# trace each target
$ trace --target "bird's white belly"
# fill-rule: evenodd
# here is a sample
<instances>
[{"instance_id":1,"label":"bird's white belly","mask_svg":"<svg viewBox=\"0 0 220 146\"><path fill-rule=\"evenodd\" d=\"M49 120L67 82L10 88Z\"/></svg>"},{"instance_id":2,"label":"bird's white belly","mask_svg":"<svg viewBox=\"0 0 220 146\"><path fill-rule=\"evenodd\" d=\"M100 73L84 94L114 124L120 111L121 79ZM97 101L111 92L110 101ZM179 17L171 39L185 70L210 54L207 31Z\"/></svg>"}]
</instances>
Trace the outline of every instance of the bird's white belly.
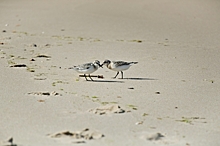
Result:
<instances>
[{"instance_id":1,"label":"bird's white belly","mask_svg":"<svg viewBox=\"0 0 220 146\"><path fill-rule=\"evenodd\" d=\"M118 67L113 66L112 69L112 70L117 71L123 71L128 69L131 65L125 65L121 66L116 66Z\"/></svg>"},{"instance_id":2,"label":"bird's white belly","mask_svg":"<svg viewBox=\"0 0 220 146\"><path fill-rule=\"evenodd\" d=\"M93 72L97 70L93 67L88 68L90 69L81 69L75 70L79 73L88 74L94 73Z\"/></svg>"}]
</instances>

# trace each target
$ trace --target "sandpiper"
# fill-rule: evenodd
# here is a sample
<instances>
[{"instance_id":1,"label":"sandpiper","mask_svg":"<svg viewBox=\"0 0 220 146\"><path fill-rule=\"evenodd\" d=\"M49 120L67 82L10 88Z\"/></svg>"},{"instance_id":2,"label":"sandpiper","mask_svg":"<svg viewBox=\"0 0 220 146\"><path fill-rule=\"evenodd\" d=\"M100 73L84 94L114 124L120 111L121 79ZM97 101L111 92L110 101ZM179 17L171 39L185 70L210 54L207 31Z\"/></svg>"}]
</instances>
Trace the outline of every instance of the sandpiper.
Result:
<instances>
[{"instance_id":1,"label":"sandpiper","mask_svg":"<svg viewBox=\"0 0 220 146\"><path fill-rule=\"evenodd\" d=\"M119 73L120 72L121 72L122 78L123 80L123 71L129 69L129 68L132 64L136 64L139 62L131 62L119 61L115 61L105 60L102 64L101 66L106 65L107 68L113 70L113 71L117 71L117 73L115 77L112 78L116 78Z\"/></svg>"},{"instance_id":2,"label":"sandpiper","mask_svg":"<svg viewBox=\"0 0 220 146\"><path fill-rule=\"evenodd\" d=\"M83 73L86 80L87 81L89 80L86 78L86 74L88 74L88 75L91 80L91 81L95 81L91 78L90 74L96 71L96 69L97 71L100 66L101 68L100 62L97 60L96 60L92 63L87 63L76 66L70 68L68 69L73 69L79 73Z\"/></svg>"}]
</instances>

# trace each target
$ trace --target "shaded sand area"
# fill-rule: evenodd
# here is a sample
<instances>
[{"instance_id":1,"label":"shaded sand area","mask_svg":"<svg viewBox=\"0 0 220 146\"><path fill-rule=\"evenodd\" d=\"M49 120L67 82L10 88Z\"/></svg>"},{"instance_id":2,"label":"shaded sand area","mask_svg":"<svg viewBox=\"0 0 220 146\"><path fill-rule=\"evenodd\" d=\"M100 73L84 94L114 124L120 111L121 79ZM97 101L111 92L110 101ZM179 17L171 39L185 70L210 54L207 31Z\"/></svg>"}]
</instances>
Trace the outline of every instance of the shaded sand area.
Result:
<instances>
[{"instance_id":1,"label":"shaded sand area","mask_svg":"<svg viewBox=\"0 0 220 146\"><path fill-rule=\"evenodd\" d=\"M220 1L192 0L179 1L171 0L162 1L156 0L119 1L113 0L109 1L89 0L78 1L68 0L61 1L55 0L42 1L12 0L1 0L0 5L0 99L0 145L34 146L45 145L49 146L90 145L101 146L105 145L114 146L166 145L185 146L220 146L220 107L220 70L219 66L220 62ZM76 72L67 68L83 63L92 62L97 59L102 62L106 59L114 60L137 61L130 69L124 72L125 79L111 79L116 73L104 67L95 72L94 75L103 75L105 79L93 78L95 82L87 82L84 78L80 78Z\"/></svg>"}]
</instances>

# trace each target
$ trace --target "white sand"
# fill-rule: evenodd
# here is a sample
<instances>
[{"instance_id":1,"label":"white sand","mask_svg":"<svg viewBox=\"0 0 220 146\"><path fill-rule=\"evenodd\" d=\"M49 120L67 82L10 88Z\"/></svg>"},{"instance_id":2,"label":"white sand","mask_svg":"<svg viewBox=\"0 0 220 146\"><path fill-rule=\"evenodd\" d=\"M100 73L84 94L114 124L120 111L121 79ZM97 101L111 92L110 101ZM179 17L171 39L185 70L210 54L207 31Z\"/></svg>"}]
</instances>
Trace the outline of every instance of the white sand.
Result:
<instances>
[{"instance_id":1,"label":"white sand","mask_svg":"<svg viewBox=\"0 0 220 146\"><path fill-rule=\"evenodd\" d=\"M54 0L42 1L44 0L32 1L23 0L17 1L0 1L0 24L1 28L0 37L0 75L0 142L12 136L15 144L24 146L29 145L34 146L45 145L49 146L74 145L64 138L52 138L47 135L65 131L78 131L88 128L106 136L99 139L85 140L85 145L103 145L117 146L125 145L136 146L145 145L216 146L220 145L219 93L220 85L220 54L219 50L220 42L220 2L203 0L181 1L168 0L163 2L155 0L137 1L98 1L92 0L76 1L68 0L62 1ZM78 80L78 74L67 67L93 61L97 59L102 61L106 59L114 60L135 61L140 62L124 72L124 77L130 79L111 79L116 73L105 68L99 70L93 74L104 75L104 79L94 79L99 81L87 83L83 77ZM92 114L89 110L98 108L106 104L118 104L127 112L121 113L113 113L109 111L102 115ZM27 65L27 68L16 68L10 67L14 63ZM38 94L54 92L60 95L43 96ZM48 55L49 58L40 58L35 56L40 55Z\"/></svg>"}]
</instances>

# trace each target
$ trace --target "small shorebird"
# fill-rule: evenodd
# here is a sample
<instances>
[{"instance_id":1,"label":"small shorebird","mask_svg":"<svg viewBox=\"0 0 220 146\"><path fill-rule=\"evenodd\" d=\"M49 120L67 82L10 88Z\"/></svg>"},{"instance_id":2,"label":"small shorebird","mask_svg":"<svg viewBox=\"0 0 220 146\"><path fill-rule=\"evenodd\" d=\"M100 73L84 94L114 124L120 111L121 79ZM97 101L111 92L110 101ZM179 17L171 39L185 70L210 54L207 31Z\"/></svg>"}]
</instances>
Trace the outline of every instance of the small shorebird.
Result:
<instances>
[{"instance_id":1,"label":"small shorebird","mask_svg":"<svg viewBox=\"0 0 220 146\"><path fill-rule=\"evenodd\" d=\"M115 61L105 60L102 64L101 66L106 65L107 68L113 70L113 71L117 71L117 73L115 77L113 78L116 78L119 73L120 72L121 72L122 78L123 80L123 71L129 69L129 68L132 64L136 64L139 62L129 62L119 61Z\"/></svg>"},{"instance_id":2,"label":"small shorebird","mask_svg":"<svg viewBox=\"0 0 220 146\"><path fill-rule=\"evenodd\" d=\"M87 63L80 65L69 68L69 69L73 69L79 73L83 73L86 80L87 81L89 80L86 78L86 74L88 74L88 75L92 82L93 80L90 75L90 74L94 72L100 67L101 67L100 62L97 60L96 60L92 63Z\"/></svg>"}]
</instances>

